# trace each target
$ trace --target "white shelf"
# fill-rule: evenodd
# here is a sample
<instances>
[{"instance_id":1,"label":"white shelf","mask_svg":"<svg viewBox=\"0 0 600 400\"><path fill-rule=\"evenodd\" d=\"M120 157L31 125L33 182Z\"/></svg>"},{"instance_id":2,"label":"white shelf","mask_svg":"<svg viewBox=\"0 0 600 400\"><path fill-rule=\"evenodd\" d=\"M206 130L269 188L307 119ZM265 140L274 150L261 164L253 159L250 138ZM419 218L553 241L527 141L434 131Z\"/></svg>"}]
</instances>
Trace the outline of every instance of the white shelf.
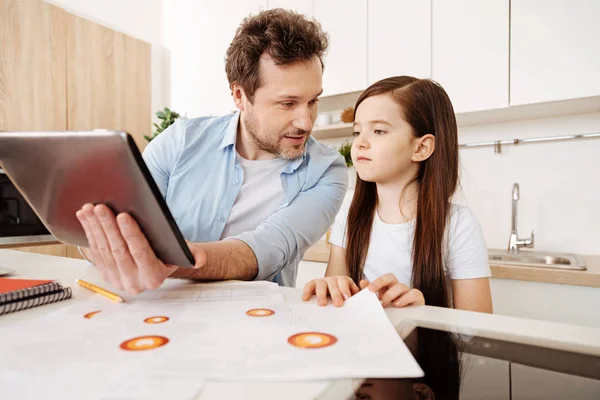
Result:
<instances>
[{"instance_id":1,"label":"white shelf","mask_svg":"<svg viewBox=\"0 0 600 400\"><path fill-rule=\"evenodd\" d=\"M347 137L352 136L353 130L353 123L340 123L326 126L315 127L312 132L313 137L316 139L329 139L334 138Z\"/></svg>"}]
</instances>

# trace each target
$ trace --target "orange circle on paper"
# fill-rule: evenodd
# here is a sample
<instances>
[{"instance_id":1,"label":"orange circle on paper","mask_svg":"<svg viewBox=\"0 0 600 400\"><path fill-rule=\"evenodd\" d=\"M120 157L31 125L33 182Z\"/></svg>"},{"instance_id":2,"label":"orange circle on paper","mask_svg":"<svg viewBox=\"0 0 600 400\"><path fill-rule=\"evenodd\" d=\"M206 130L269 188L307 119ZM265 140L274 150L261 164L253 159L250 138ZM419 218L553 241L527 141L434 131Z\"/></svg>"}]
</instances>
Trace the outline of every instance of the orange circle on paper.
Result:
<instances>
[{"instance_id":1,"label":"orange circle on paper","mask_svg":"<svg viewBox=\"0 0 600 400\"><path fill-rule=\"evenodd\" d=\"M156 324L163 323L169 320L169 318L165 316L155 316L144 319L144 322L150 324Z\"/></svg>"},{"instance_id":2,"label":"orange circle on paper","mask_svg":"<svg viewBox=\"0 0 600 400\"><path fill-rule=\"evenodd\" d=\"M251 309L247 311L246 310L246 315L253 317L265 317L270 316L275 314L274 310L259 308L257 309Z\"/></svg>"},{"instance_id":3,"label":"orange circle on paper","mask_svg":"<svg viewBox=\"0 0 600 400\"><path fill-rule=\"evenodd\" d=\"M121 349L129 351L138 351L149 350L157 348L165 345L169 342L168 338L161 336L141 336L139 337L133 338L125 341L120 345Z\"/></svg>"},{"instance_id":4,"label":"orange circle on paper","mask_svg":"<svg viewBox=\"0 0 600 400\"><path fill-rule=\"evenodd\" d=\"M337 342L337 338L334 336L329 334L317 332L304 332L293 335L288 338L288 343L296 347L309 349L322 348L330 346Z\"/></svg>"},{"instance_id":5,"label":"orange circle on paper","mask_svg":"<svg viewBox=\"0 0 600 400\"><path fill-rule=\"evenodd\" d=\"M97 311L90 312L84 315L83 317L89 319L93 317L99 313L101 312L101 310L97 310Z\"/></svg>"}]
</instances>

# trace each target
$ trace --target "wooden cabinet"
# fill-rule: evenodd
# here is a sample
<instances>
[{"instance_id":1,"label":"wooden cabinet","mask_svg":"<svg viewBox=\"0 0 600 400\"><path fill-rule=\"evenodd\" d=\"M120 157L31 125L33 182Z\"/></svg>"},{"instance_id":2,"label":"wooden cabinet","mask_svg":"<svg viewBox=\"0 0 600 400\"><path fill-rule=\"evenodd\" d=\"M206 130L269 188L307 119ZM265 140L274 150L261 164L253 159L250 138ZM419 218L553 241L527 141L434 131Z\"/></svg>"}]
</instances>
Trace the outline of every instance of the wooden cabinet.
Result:
<instances>
[{"instance_id":1,"label":"wooden cabinet","mask_svg":"<svg viewBox=\"0 0 600 400\"><path fill-rule=\"evenodd\" d=\"M408 75L420 78L431 78L431 2L419 0L370 0L368 4L368 85L387 77L402 75Z\"/></svg>"},{"instance_id":2,"label":"wooden cabinet","mask_svg":"<svg viewBox=\"0 0 600 400\"><path fill-rule=\"evenodd\" d=\"M0 0L0 130L67 130L66 114L66 25L67 13L63 10L41 1Z\"/></svg>"},{"instance_id":3,"label":"wooden cabinet","mask_svg":"<svg viewBox=\"0 0 600 400\"><path fill-rule=\"evenodd\" d=\"M511 0L511 18L510 95L510 105L546 102L600 95L600 32L600 2L591 0Z\"/></svg>"},{"instance_id":4,"label":"wooden cabinet","mask_svg":"<svg viewBox=\"0 0 600 400\"><path fill-rule=\"evenodd\" d=\"M270 9L278 8L289 9L305 15L310 18L312 18L314 14L313 0L267 0L267 7Z\"/></svg>"},{"instance_id":5,"label":"wooden cabinet","mask_svg":"<svg viewBox=\"0 0 600 400\"><path fill-rule=\"evenodd\" d=\"M150 65L151 49L149 44L76 16L68 14L67 19L67 117L67 126L69 130L87 130L101 128L123 130L133 135L138 147L143 148L147 143L143 136L151 134L151 74Z\"/></svg>"},{"instance_id":6,"label":"wooden cabinet","mask_svg":"<svg viewBox=\"0 0 600 400\"><path fill-rule=\"evenodd\" d=\"M132 134L141 149L146 143L142 135L151 133L151 96L150 45L81 18L72 15L61 9L40 0L0 0L0 130L87 130L101 128L124 130ZM56 245L20 247L16 250L81 258L75 246Z\"/></svg>"},{"instance_id":7,"label":"wooden cabinet","mask_svg":"<svg viewBox=\"0 0 600 400\"><path fill-rule=\"evenodd\" d=\"M328 0L328 1L314 1L314 15L328 34L330 39L328 52L324 61L325 66L323 80L324 95L330 95L351 92L365 89L367 85L367 0Z\"/></svg>"},{"instance_id":8,"label":"wooden cabinet","mask_svg":"<svg viewBox=\"0 0 600 400\"><path fill-rule=\"evenodd\" d=\"M509 0L432 0L432 78L440 83L448 93L457 113L504 108L509 105Z\"/></svg>"}]
</instances>

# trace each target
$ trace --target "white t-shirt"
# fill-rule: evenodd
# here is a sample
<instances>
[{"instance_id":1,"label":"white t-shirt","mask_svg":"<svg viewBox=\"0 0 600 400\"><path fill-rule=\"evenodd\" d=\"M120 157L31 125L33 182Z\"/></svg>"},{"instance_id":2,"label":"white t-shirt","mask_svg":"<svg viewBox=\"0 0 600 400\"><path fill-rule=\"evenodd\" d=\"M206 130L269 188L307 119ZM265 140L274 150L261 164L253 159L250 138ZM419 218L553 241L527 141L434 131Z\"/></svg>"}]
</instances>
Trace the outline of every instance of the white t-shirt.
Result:
<instances>
[{"instance_id":1,"label":"white t-shirt","mask_svg":"<svg viewBox=\"0 0 600 400\"><path fill-rule=\"evenodd\" d=\"M450 222L447 226L443 249L444 268L449 279L468 279L490 277L491 273L488 261L487 248L481 228L476 217L468 207L452 204ZM387 273L393 273L400 283L411 286L412 270L412 251L414 235L415 220L400 224L385 224L379 217L377 212L375 214L368 251L363 272L364 278L371 281ZM329 242L339 247L346 248L346 222L350 205L343 207L336 217L331 233ZM447 241L449 235L449 247Z\"/></svg>"},{"instance_id":2,"label":"white t-shirt","mask_svg":"<svg viewBox=\"0 0 600 400\"><path fill-rule=\"evenodd\" d=\"M243 182L228 218L222 234L221 239L233 236L248 231L255 230L258 225L266 219L285 202L285 195L280 177L283 170L289 160L281 158L269 160L247 160L238 155L236 155L244 174Z\"/></svg>"}]
</instances>

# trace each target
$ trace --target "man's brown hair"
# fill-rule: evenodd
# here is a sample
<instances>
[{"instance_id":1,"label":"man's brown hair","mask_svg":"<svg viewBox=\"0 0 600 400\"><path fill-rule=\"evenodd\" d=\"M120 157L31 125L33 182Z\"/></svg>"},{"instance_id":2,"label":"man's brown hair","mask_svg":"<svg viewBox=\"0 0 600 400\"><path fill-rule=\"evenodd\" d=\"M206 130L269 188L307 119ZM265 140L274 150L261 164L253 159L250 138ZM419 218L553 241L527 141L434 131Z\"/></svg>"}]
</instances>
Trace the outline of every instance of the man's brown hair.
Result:
<instances>
[{"instance_id":1,"label":"man's brown hair","mask_svg":"<svg viewBox=\"0 0 600 400\"><path fill-rule=\"evenodd\" d=\"M252 101L256 90L260 85L259 66L260 57L264 53L268 54L277 65L287 65L299 61L307 62L317 56L323 65L322 59L328 46L328 38L317 21L306 19L303 15L289 10L279 9L270 9L245 18L237 30L234 38L227 51L225 60L226 66L226 72L230 87L235 82L243 89L247 97Z\"/></svg>"}]
</instances>

